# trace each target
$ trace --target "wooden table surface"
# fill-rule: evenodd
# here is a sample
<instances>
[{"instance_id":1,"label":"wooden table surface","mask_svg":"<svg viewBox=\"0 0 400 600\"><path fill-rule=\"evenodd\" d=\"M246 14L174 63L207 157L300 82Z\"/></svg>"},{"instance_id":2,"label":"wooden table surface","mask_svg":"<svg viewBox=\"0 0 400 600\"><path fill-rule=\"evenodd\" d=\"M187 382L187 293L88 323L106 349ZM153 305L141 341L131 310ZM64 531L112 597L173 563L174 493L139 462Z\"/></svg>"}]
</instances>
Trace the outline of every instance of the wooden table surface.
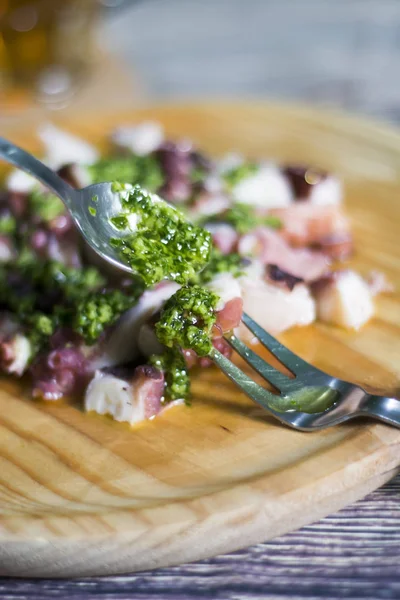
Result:
<instances>
[{"instance_id":1,"label":"wooden table surface","mask_svg":"<svg viewBox=\"0 0 400 600\"><path fill-rule=\"evenodd\" d=\"M400 120L400 79L393 76L400 63L400 6L397 0L298 0L282 0L278 3L267 0L228 0L194 0L152 0L113 17L105 26L111 45L135 67L151 97L160 98L214 93L222 95L265 95L314 101L381 116L393 120ZM400 598L400 476L355 504L317 523L267 543L197 563L126 576L65 581L0 579L0 599L50 598L156 599L193 600L203 598L241 600L249 599L302 598L357 598L381 599ZM200 17L210 24L208 51L214 54L220 48L208 74L204 67L208 55L196 43L202 28ZM244 36L239 45L234 41L240 28L244 4L253 10L254 34ZM151 38L164 32L158 54ZM160 8L167 4L169 8L167 24ZM276 58L280 58L281 68L271 71ZM153 28L143 28L145 22L154 22ZM227 15L225 25L221 24L221 14ZM219 46L216 38L219 33L223 42ZM186 49L191 47L193 51L189 58ZM193 5L193 12L188 11L187 5ZM256 29L264 32L262 40ZM279 28L273 25L281 19ZM191 68L194 60L198 68Z\"/></svg>"}]
</instances>

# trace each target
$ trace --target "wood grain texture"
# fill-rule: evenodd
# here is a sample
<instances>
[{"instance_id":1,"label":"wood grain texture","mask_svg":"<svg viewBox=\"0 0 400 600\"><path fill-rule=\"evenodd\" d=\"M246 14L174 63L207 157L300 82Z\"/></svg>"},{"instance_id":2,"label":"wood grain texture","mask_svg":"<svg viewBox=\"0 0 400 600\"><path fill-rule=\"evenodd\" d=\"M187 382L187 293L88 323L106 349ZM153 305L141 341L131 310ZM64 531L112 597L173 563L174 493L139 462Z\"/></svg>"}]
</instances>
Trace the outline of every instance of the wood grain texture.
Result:
<instances>
[{"instance_id":1,"label":"wood grain texture","mask_svg":"<svg viewBox=\"0 0 400 600\"><path fill-rule=\"evenodd\" d=\"M49 598L72 598L76 600L89 600L103 598L110 600L167 600L200 600L206 598L214 600L276 600L280 598L302 600L314 600L318 598L359 600L398 599L400 594L398 567L400 556L400 509L399 504L400 476L363 499L315 524L307 526L273 540L235 552L190 564L127 575L69 580L27 580L11 578L0 578L0 597L9 600L43 600Z\"/></svg>"},{"instance_id":2,"label":"wood grain texture","mask_svg":"<svg viewBox=\"0 0 400 600\"><path fill-rule=\"evenodd\" d=\"M161 417L132 430L101 417L84 415L75 404L31 403L22 387L4 380L0 397L0 574L24 576L101 575L167 565L200 558L270 538L317 519L372 490L394 474L399 464L400 432L385 426L361 422L310 435L287 430L269 419L255 416L254 406L214 369L199 374L195 381L193 408L175 407ZM312 110L247 104L221 105L161 107L129 114L108 115L81 123L66 123L69 128L99 143L113 124L145 118L159 118L173 136L188 135L215 154L235 147L250 155L307 161L338 172L345 180L349 212L353 220L358 252L354 262L363 273L372 268L382 269L400 289L400 256L397 238L398 198L400 187L400 135L381 126ZM400 327L399 294L379 299L377 318L358 334L318 326L299 329L282 336L284 341L306 359L333 374L363 383L374 390L398 395L400 388ZM8 134L16 141L33 148L31 135L16 128Z\"/></svg>"}]
</instances>

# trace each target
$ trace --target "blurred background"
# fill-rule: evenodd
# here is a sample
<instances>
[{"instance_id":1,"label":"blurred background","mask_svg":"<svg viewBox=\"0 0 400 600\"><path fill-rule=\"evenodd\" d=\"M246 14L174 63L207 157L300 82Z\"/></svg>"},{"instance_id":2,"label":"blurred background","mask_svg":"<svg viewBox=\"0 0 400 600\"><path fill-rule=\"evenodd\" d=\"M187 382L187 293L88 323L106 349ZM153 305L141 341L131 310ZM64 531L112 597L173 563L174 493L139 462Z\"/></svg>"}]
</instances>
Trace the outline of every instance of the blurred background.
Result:
<instances>
[{"instance_id":1,"label":"blurred background","mask_svg":"<svg viewBox=\"0 0 400 600\"><path fill-rule=\"evenodd\" d=\"M393 121L400 121L400 0L0 0L0 118L37 110L79 111L106 110L155 102L208 97L261 98L289 101L299 101L364 113Z\"/></svg>"}]
</instances>

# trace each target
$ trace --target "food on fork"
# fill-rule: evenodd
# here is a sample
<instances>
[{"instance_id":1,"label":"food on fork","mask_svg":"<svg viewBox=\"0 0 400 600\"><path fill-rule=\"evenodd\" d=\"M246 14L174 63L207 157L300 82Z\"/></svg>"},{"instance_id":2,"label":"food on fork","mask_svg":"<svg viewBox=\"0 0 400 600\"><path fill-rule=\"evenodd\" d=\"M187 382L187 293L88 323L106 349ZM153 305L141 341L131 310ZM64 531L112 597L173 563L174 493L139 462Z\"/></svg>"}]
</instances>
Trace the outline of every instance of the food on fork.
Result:
<instances>
[{"instance_id":1,"label":"food on fork","mask_svg":"<svg viewBox=\"0 0 400 600\"><path fill-rule=\"evenodd\" d=\"M252 341L248 330L240 324L243 309L272 335L319 320L338 326L358 329L374 315L374 295L389 289L383 275L375 272L368 281L350 268L336 268L354 252L350 224L342 208L342 185L336 176L316 167L249 160L235 153L216 160L202 153L190 140L174 141L166 139L161 124L149 122L119 127L110 135L112 154L101 156L90 144L49 124L38 131L44 147L44 161L76 188L111 180L120 207L110 221L121 237L109 240L135 272L133 276L114 270L86 247L61 201L25 173L11 171L0 194L0 367L3 373L21 377L25 372L31 376L33 398L55 401L70 395L84 396L85 409L133 424L155 416L174 403L189 402L191 369L212 365L208 356L213 346L228 357L231 351L223 335L234 330L243 340ZM95 196L89 210L92 219L97 219Z\"/></svg>"}]
</instances>

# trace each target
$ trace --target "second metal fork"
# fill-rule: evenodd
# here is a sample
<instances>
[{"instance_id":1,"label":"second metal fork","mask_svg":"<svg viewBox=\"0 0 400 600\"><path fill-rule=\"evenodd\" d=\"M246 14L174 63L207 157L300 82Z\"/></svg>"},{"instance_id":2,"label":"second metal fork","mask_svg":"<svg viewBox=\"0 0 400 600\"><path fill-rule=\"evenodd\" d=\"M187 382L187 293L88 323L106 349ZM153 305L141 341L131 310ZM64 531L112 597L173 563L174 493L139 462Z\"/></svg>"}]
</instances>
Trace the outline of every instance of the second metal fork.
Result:
<instances>
[{"instance_id":1,"label":"second metal fork","mask_svg":"<svg viewBox=\"0 0 400 600\"><path fill-rule=\"evenodd\" d=\"M392 398L370 394L360 387L329 375L309 364L291 351L258 325L254 320L244 313L241 320L260 342L266 348L284 365L293 373L294 378L289 377L273 367L249 348L233 334L227 336L226 340L231 346L249 365L278 390L280 394L274 394L257 383L217 350L213 348L210 357L230 379L252 399L270 414L290 427L304 431L314 431L337 425L355 417L370 417L395 426L400 427L400 401Z\"/></svg>"}]
</instances>

